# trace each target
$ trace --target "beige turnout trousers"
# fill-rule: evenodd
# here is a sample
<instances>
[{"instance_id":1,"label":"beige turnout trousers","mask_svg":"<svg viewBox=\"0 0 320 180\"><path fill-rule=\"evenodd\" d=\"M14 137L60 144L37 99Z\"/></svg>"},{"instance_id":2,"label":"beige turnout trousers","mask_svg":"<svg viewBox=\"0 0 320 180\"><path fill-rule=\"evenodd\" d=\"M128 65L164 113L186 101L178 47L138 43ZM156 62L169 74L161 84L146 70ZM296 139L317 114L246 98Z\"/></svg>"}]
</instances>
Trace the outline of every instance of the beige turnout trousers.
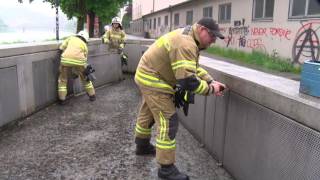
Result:
<instances>
[{"instance_id":1,"label":"beige turnout trousers","mask_svg":"<svg viewBox=\"0 0 320 180\"><path fill-rule=\"evenodd\" d=\"M136 139L150 139L151 135L151 129L154 123L155 124L157 133L156 136L156 158L158 163L163 165L172 164L175 162L175 156L176 142L175 138L178 128L178 121L175 107L173 101L173 95L171 94L159 92L143 88L139 88L142 94L142 102L137 119L135 131Z\"/></svg>"}]
</instances>

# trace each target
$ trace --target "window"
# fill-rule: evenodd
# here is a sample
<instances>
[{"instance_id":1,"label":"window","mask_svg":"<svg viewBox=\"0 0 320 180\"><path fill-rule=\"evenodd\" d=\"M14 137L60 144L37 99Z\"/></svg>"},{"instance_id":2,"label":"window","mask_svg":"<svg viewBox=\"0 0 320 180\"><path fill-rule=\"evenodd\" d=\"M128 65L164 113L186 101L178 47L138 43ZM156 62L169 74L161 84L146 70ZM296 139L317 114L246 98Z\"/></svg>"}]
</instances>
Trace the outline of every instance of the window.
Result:
<instances>
[{"instance_id":1,"label":"window","mask_svg":"<svg viewBox=\"0 0 320 180\"><path fill-rule=\"evenodd\" d=\"M295 18L312 17L320 17L320 1L318 0L291 0L290 3L290 12L289 14L291 18Z\"/></svg>"},{"instance_id":2,"label":"window","mask_svg":"<svg viewBox=\"0 0 320 180\"><path fill-rule=\"evenodd\" d=\"M186 25L191 25L193 22L193 11L191 10L192 11L187 11L186 14Z\"/></svg>"},{"instance_id":3,"label":"window","mask_svg":"<svg viewBox=\"0 0 320 180\"><path fill-rule=\"evenodd\" d=\"M161 17L158 17L158 27L162 26L161 25Z\"/></svg>"},{"instance_id":4,"label":"window","mask_svg":"<svg viewBox=\"0 0 320 180\"><path fill-rule=\"evenodd\" d=\"M254 19L271 19L273 18L274 4L274 0L254 0L254 4L253 15Z\"/></svg>"},{"instance_id":5,"label":"window","mask_svg":"<svg viewBox=\"0 0 320 180\"><path fill-rule=\"evenodd\" d=\"M154 18L153 27L153 29L156 29L156 18Z\"/></svg>"},{"instance_id":6,"label":"window","mask_svg":"<svg viewBox=\"0 0 320 180\"><path fill-rule=\"evenodd\" d=\"M229 3L230 4L225 4L219 5L219 22L222 23L227 23L231 21L231 4Z\"/></svg>"},{"instance_id":7,"label":"window","mask_svg":"<svg viewBox=\"0 0 320 180\"><path fill-rule=\"evenodd\" d=\"M206 7L204 8L203 9L203 17L212 17L212 7Z\"/></svg>"},{"instance_id":8,"label":"window","mask_svg":"<svg viewBox=\"0 0 320 180\"><path fill-rule=\"evenodd\" d=\"M165 16L165 23L164 21L165 24L163 25L168 26L168 16L169 15Z\"/></svg>"},{"instance_id":9,"label":"window","mask_svg":"<svg viewBox=\"0 0 320 180\"><path fill-rule=\"evenodd\" d=\"M149 19L149 29L153 28L152 27L152 19Z\"/></svg>"},{"instance_id":10,"label":"window","mask_svg":"<svg viewBox=\"0 0 320 180\"><path fill-rule=\"evenodd\" d=\"M174 14L174 24L175 26L179 26L179 13L175 13L177 14Z\"/></svg>"}]
</instances>

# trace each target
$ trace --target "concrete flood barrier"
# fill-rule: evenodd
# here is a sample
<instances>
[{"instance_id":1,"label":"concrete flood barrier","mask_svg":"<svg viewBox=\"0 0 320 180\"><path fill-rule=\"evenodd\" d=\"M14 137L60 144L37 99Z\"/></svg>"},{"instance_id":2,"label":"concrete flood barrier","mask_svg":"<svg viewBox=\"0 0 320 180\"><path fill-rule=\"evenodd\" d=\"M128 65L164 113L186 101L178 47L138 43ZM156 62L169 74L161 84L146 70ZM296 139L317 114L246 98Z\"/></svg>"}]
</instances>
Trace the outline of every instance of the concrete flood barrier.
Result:
<instances>
[{"instance_id":1,"label":"concrete flood barrier","mask_svg":"<svg viewBox=\"0 0 320 180\"><path fill-rule=\"evenodd\" d=\"M124 50L124 51L128 56L128 66L126 66L122 69L126 72L131 73L135 73L136 69L140 59L143 54L147 49L149 45L151 45L154 41L155 40L147 39L136 40L134 39L128 39L126 40L126 44Z\"/></svg>"},{"instance_id":2,"label":"concrete flood barrier","mask_svg":"<svg viewBox=\"0 0 320 180\"><path fill-rule=\"evenodd\" d=\"M200 64L216 79L227 84L231 90L222 97L208 97L196 96L196 103L189 108L196 107L189 112L191 115L186 118L181 110L178 111L179 117L182 123L227 170L238 180L263 180L278 179L285 180L300 179L317 180L320 176L320 99L306 96L299 93L299 82L272 75L224 62L213 60L205 57L201 57Z\"/></svg>"},{"instance_id":3,"label":"concrete flood barrier","mask_svg":"<svg viewBox=\"0 0 320 180\"><path fill-rule=\"evenodd\" d=\"M48 43L37 43L18 45L11 45L0 48L0 126L1 126L17 119L22 118L56 101L57 99L57 82L59 67L59 59L58 49L59 43L54 42ZM89 51L88 63L92 64L96 70L95 74L97 79L94 83L95 87L120 80L122 75L120 56L117 54L108 53L108 47L102 43L97 38L89 41L88 47ZM143 41L128 40L125 51L130 55L130 61L128 67L128 72L134 72L142 53L147 48L144 44L150 44L149 40ZM70 83L68 85L68 92L78 93L84 90L83 89L78 78L74 80L70 79Z\"/></svg>"}]
</instances>

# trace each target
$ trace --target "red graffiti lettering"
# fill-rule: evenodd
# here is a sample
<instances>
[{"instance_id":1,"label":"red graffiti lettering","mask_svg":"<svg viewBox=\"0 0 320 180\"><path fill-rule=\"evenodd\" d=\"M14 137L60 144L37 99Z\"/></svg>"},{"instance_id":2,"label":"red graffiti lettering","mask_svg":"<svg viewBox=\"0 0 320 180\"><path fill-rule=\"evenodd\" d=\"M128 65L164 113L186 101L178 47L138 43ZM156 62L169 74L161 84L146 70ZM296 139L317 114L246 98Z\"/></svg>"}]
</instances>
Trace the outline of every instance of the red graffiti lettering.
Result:
<instances>
[{"instance_id":1,"label":"red graffiti lettering","mask_svg":"<svg viewBox=\"0 0 320 180\"><path fill-rule=\"evenodd\" d=\"M254 36L267 36L267 28L260 28L254 27L252 28L251 29L251 35Z\"/></svg>"},{"instance_id":2,"label":"red graffiti lettering","mask_svg":"<svg viewBox=\"0 0 320 180\"><path fill-rule=\"evenodd\" d=\"M287 29L277 28L272 28L274 27L270 28L270 34L273 36L277 36L281 38L283 37L287 39L288 40L290 40L289 35L291 34L291 30Z\"/></svg>"},{"instance_id":3,"label":"red graffiti lettering","mask_svg":"<svg viewBox=\"0 0 320 180\"><path fill-rule=\"evenodd\" d=\"M252 48L253 49L258 48L261 44L262 46L262 39L258 38L260 39L247 39L247 44L246 44L248 48Z\"/></svg>"}]
</instances>

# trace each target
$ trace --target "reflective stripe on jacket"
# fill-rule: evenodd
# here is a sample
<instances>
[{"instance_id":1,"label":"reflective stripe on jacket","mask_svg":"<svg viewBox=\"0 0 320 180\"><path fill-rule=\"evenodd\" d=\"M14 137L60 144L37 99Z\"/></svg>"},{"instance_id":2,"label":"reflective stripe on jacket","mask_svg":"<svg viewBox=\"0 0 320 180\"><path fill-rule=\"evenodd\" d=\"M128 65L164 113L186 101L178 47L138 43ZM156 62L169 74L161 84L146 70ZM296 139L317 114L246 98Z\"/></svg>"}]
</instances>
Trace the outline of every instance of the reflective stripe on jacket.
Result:
<instances>
[{"instance_id":1,"label":"reflective stripe on jacket","mask_svg":"<svg viewBox=\"0 0 320 180\"><path fill-rule=\"evenodd\" d=\"M186 34L184 29L178 29L168 33L161 37L153 43L143 55L140 60L135 76L135 80L139 86L143 86L145 88L153 89L157 91L169 93L174 93L174 87L178 84L187 90L192 91L198 94L207 95L209 91L208 82L212 80L212 77L203 69L199 67L198 58L199 60L199 36L195 33L196 25L193 25Z\"/></svg>"},{"instance_id":2,"label":"reflective stripe on jacket","mask_svg":"<svg viewBox=\"0 0 320 180\"><path fill-rule=\"evenodd\" d=\"M105 43L109 44L109 47L114 49L123 48L124 46L125 39L125 35L124 31L120 30L116 30L113 28L109 30L103 35L104 44Z\"/></svg>"}]
</instances>

